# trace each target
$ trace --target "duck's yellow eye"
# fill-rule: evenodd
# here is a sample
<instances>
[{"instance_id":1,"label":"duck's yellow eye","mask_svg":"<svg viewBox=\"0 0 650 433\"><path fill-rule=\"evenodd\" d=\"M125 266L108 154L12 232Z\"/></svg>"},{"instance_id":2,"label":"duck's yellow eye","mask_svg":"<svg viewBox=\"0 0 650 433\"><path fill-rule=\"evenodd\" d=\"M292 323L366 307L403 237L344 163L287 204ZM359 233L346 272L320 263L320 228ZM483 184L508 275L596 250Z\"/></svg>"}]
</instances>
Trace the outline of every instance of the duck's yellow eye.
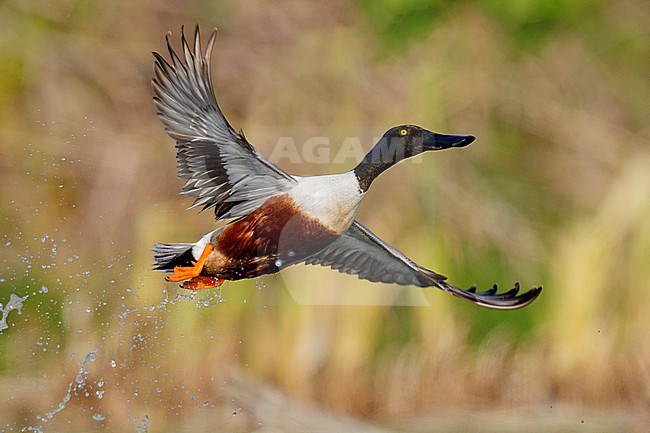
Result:
<instances>
[{"instance_id":1,"label":"duck's yellow eye","mask_svg":"<svg viewBox=\"0 0 650 433\"><path fill-rule=\"evenodd\" d=\"M399 132L400 135L402 136L406 136L408 132L406 129L401 129Z\"/></svg>"}]
</instances>

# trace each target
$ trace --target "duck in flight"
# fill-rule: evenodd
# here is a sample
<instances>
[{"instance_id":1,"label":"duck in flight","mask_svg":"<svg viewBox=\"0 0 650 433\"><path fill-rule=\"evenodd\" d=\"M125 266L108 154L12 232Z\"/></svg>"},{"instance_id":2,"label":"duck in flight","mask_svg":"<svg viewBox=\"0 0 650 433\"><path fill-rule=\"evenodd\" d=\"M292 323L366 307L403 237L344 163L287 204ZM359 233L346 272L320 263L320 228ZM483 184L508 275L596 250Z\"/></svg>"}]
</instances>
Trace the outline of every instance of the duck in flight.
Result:
<instances>
[{"instance_id":1,"label":"duck in flight","mask_svg":"<svg viewBox=\"0 0 650 433\"><path fill-rule=\"evenodd\" d=\"M197 25L192 48L181 32L182 53L177 54L171 46L168 32L167 39L170 61L155 53L153 88L155 106L167 133L176 143L179 177L186 180L181 193L196 198L192 207L214 208L217 220L227 220L226 224L207 234L195 243L157 243L154 248L155 269L168 272L167 281L182 283L183 288L194 290L217 287L225 280L237 280L275 273L289 266L301 263L324 266L374 282L423 287L435 287L479 305L497 309L516 309L531 303L541 292L541 286L520 294L518 282L509 292L497 293L497 286L479 293L474 287L464 290L449 284L444 276L422 267L382 240L355 219L356 210L374 179L384 171L402 160L425 152L467 146L476 139L470 135L446 135L435 133L414 125L403 125L390 128L356 167L348 173L305 177L290 175L267 159L247 140L242 131L234 130L224 116L215 98L210 71L211 55L216 36L216 28L212 33L203 54Z\"/></svg>"}]
</instances>

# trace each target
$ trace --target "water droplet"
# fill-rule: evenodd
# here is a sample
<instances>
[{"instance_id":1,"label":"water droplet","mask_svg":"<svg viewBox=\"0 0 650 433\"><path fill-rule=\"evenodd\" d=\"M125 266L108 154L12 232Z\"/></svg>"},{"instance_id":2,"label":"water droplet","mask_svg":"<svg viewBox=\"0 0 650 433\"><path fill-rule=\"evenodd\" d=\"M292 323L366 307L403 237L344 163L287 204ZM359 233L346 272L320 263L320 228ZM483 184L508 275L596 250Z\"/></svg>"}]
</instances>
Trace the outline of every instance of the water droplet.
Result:
<instances>
[{"instance_id":1,"label":"water droplet","mask_svg":"<svg viewBox=\"0 0 650 433\"><path fill-rule=\"evenodd\" d=\"M237 412L235 411L233 411L232 414L233 417L237 416Z\"/></svg>"},{"instance_id":2,"label":"water droplet","mask_svg":"<svg viewBox=\"0 0 650 433\"><path fill-rule=\"evenodd\" d=\"M87 312L85 313L90 313L92 312L92 308L91 307L87 307L85 311Z\"/></svg>"},{"instance_id":3,"label":"water droplet","mask_svg":"<svg viewBox=\"0 0 650 433\"><path fill-rule=\"evenodd\" d=\"M43 285L40 290L40 293L48 293L48 288L44 285Z\"/></svg>"},{"instance_id":4,"label":"water droplet","mask_svg":"<svg viewBox=\"0 0 650 433\"><path fill-rule=\"evenodd\" d=\"M115 360L111 359L110 362L110 366L113 368L115 368L117 364Z\"/></svg>"},{"instance_id":5,"label":"water droplet","mask_svg":"<svg viewBox=\"0 0 650 433\"><path fill-rule=\"evenodd\" d=\"M92 419L96 421L101 421L105 420L105 416L103 414L99 413L96 413L92 415Z\"/></svg>"},{"instance_id":6,"label":"water droplet","mask_svg":"<svg viewBox=\"0 0 650 433\"><path fill-rule=\"evenodd\" d=\"M275 264L276 268L277 266L278 268L282 266L282 261L280 260L276 260Z\"/></svg>"},{"instance_id":7,"label":"water droplet","mask_svg":"<svg viewBox=\"0 0 650 433\"><path fill-rule=\"evenodd\" d=\"M89 362L92 362L96 360L96 356L98 348L97 347L94 351L90 352L87 354L83 364L84 368ZM89 374L89 372L88 370L84 370L84 374Z\"/></svg>"},{"instance_id":8,"label":"water droplet","mask_svg":"<svg viewBox=\"0 0 650 433\"><path fill-rule=\"evenodd\" d=\"M9 302L4 307L0 303L0 334L3 330L8 328L7 321L7 317L12 310L16 310L18 314L22 314L22 309L23 303L27 298L29 296L21 297L11 293Z\"/></svg>"}]
</instances>

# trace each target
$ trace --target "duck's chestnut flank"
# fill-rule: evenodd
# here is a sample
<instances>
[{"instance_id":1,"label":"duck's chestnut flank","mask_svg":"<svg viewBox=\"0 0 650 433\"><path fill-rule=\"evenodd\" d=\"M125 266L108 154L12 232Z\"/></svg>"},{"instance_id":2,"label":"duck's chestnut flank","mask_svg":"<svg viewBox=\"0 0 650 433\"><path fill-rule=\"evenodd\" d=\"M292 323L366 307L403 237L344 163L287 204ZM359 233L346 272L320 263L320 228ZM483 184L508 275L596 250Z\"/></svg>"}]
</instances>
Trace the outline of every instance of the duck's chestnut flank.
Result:
<instances>
[{"instance_id":1,"label":"duck's chestnut flank","mask_svg":"<svg viewBox=\"0 0 650 433\"><path fill-rule=\"evenodd\" d=\"M281 194L271 197L260 207L248 215L226 226L215 238L216 248L215 254L222 254L228 262L225 268L210 270L218 277L224 279L252 278L260 275L274 273L287 266L318 252L335 240L340 235L327 227L317 219L308 215L298 207L294 200L287 194Z\"/></svg>"},{"instance_id":2,"label":"duck's chestnut flank","mask_svg":"<svg viewBox=\"0 0 650 433\"><path fill-rule=\"evenodd\" d=\"M415 263L354 219L358 207L374 179L401 160L426 152L467 146L475 140L474 136L439 134L415 125L400 125L388 130L354 170L340 174L306 177L292 176L268 160L247 140L242 132L236 132L225 118L214 95L210 72L211 54L216 38L216 30L210 35L205 54L202 49L197 25L192 48L181 32L182 52L180 56L172 49L168 36L169 61L155 52L153 88L155 106L167 133L176 143L179 177L186 180L181 193L196 198L193 206L215 209L216 219L227 222L194 243L156 244L154 248L155 269L169 272L168 281L181 282L183 288L194 290L219 286L223 280L237 280L277 272L285 267L299 263L324 266L374 282L437 288L478 305L499 309L515 309L530 304L541 292L541 286L520 294L518 285L504 293L497 293L496 287L485 292L461 289L447 282L445 277Z\"/></svg>"}]
</instances>

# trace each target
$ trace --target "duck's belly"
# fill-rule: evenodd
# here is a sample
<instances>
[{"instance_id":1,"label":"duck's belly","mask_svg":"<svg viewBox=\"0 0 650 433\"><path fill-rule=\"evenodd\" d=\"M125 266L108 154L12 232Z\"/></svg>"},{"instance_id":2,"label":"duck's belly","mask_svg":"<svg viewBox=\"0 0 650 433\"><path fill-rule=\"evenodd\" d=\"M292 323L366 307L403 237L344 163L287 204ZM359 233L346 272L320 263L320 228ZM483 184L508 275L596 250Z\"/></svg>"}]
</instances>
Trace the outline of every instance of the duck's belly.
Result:
<instances>
[{"instance_id":1,"label":"duck's belly","mask_svg":"<svg viewBox=\"0 0 650 433\"><path fill-rule=\"evenodd\" d=\"M278 272L282 268L300 261L321 250L335 240L340 235L315 218L303 213L290 196L285 194L272 197L254 212L226 226L215 238L215 250L205 263L204 273L224 279L234 280Z\"/></svg>"}]
</instances>

